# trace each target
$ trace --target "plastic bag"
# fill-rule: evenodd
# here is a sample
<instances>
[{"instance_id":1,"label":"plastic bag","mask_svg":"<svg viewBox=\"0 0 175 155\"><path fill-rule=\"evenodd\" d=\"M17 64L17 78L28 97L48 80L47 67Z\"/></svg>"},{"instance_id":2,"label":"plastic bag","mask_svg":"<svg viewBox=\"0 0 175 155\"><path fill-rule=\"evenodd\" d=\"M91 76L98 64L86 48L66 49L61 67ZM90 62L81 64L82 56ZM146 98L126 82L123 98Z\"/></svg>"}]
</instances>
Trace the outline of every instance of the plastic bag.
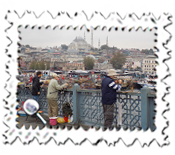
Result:
<instances>
[{"instance_id":1,"label":"plastic bag","mask_svg":"<svg viewBox=\"0 0 175 155\"><path fill-rule=\"evenodd\" d=\"M58 116L57 121L59 124L64 123L69 123L73 121L73 117L69 118L70 117L67 118L59 117Z\"/></svg>"},{"instance_id":2,"label":"plastic bag","mask_svg":"<svg viewBox=\"0 0 175 155\"><path fill-rule=\"evenodd\" d=\"M71 106L69 102L65 102L67 103L63 103L62 109L63 113L64 118L65 117L72 116L72 111Z\"/></svg>"},{"instance_id":3,"label":"plastic bag","mask_svg":"<svg viewBox=\"0 0 175 155\"><path fill-rule=\"evenodd\" d=\"M65 123L65 122L64 118L60 117L59 118L58 116L57 121L59 124L64 123Z\"/></svg>"}]
</instances>

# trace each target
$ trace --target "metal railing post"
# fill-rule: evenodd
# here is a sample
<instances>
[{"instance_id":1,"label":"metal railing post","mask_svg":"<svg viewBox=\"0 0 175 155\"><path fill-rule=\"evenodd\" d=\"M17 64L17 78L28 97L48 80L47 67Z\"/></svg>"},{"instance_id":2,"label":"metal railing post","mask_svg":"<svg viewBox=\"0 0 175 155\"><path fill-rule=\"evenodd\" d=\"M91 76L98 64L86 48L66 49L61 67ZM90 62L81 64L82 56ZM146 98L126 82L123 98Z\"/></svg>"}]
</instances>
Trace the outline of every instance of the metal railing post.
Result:
<instances>
[{"instance_id":1,"label":"metal railing post","mask_svg":"<svg viewBox=\"0 0 175 155\"><path fill-rule=\"evenodd\" d=\"M78 84L74 84L73 89L73 121L74 123L78 123L78 116L79 118L78 109L78 96L77 89L81 88L80 87Z\"/></svg>"},{"instance_id":2,"label":"metal railing post","mask_svg":"<svg viewBox=\"0 0 175 155\"><path fill-rule=\"evenodd\" d=\"M154 97L150 97L148 98L149 100L149 126L152 132L153 131L156 129L154 117L155 117L155 111L154 113L155 106L154 102L155 104Z\"/></svg>"},{"instance_id":3,"label":"metal railing post","mask_svg":"<svg viewBox=\"0 0 175 155\"><path fill-rule=\"evenodd\" d=\"M144 131L146 131L149 127L149 123L150 125L149 120L149 103L148 92L149 94L151 90L148 88L147 87L143 87L141 90L141 126Z\"/></svg>"}]
</instances>

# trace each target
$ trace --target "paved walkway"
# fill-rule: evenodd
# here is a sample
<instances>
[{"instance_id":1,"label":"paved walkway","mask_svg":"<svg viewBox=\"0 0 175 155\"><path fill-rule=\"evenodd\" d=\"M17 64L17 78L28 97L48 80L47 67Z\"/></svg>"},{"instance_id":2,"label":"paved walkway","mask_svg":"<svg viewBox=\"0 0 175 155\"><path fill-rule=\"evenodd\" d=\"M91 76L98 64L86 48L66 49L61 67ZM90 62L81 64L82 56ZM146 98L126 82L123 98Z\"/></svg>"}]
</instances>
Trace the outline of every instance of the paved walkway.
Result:
<instances>
[{"instance_id":1,"label":"paved walkway","mask_svg":"<svg viewBox=\"0 0 175 155\"><path fill-rule=\"evenodd\" d=\"M32 126L32 130L33 129L37 128L38 125L39 129L43 129L45 127L52 129L52 128L57 129L59 128L64 129L66 126L69 131L73 126L76 129L80 128L78 127L80 126L69 123L66 123L58 124L54 126L50 126L49 121L49 120L48 116L44 115L41 114L42 118L43 117L47 123L45 126L43 123L37 116L35 117L28 116L28 119L27 116L21 116L16 119L17 123L18 122L16 126L16 127L20 129L22 127L26 127L24 128L29 129L30 126ZM91 127L86 126L81 126L86 130L90 128ZM27 121L26 119L27 117Z\"/></svg>"}]
</instances>

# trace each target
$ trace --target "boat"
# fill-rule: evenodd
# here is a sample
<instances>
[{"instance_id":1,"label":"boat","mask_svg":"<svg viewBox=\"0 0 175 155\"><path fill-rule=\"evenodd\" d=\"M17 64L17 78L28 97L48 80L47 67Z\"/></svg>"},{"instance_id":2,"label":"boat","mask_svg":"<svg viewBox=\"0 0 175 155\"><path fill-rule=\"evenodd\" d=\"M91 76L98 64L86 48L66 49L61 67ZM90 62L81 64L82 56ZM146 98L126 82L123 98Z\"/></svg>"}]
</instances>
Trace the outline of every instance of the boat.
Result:
<instances>
[{"instance_id":1,"label":"boat","mask_svg":"<svg viewBox=\"0 0 175 155\"><path fill-rule=\"evenodd\" d=\"M54 73L56 73L58 75L60 75L64 73L61 71L54 71Z\"/></svg>"},{"instance_id":2,"label":"boat","mask_svg":"<svg viewBox=\"0 0 175 155\"><path fill-rule=\"evenodd\" d=\"M146 78L145 79L137 83L139 84L139 85L143 87L147 87L153 90L157 89L156 88L156 81L154 79L150 79Z\"/></svg>"}]
</instances>

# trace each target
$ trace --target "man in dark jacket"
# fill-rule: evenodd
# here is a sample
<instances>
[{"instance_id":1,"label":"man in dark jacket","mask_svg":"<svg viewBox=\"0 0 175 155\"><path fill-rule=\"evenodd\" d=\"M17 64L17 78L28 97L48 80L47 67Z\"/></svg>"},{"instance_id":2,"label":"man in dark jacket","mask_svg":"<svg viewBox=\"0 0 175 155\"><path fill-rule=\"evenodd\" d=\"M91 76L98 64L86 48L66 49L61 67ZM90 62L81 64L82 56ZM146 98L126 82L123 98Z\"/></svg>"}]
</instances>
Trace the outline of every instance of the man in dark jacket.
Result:
<instances>
[{"instance_id":1,"label":"man in dark jacket","mask_svg":"<svg viewBox=\"0 0 175 155\"><path fill-rule=\"evenodd\" d=\"M33 99L37 101L38 101L38 100L40 93L40 85L44 84L42 83L44 82L39 82L41 76L41 72L39 70L36 74L36 75L32 80L32 91Z\"/></svg>"},{"instance_id":2,"label":"man in dark jacket","mask_svg":"<svg viewBox=\"0 0 175 155\"><path fill-rule=\"evenodd\" d=\"M115 84L117 83L114 81L115 76L117 75L115 70L114 69L110 69L107 76L102 80L101 88L102 92L102 100L104 116L104 130L108 128L110 128L112 127L113 119L114 105L116 102L116 91L121 89L121 85L122 81L120 79L119 83Z\"/></svg>"}]
</instances>

